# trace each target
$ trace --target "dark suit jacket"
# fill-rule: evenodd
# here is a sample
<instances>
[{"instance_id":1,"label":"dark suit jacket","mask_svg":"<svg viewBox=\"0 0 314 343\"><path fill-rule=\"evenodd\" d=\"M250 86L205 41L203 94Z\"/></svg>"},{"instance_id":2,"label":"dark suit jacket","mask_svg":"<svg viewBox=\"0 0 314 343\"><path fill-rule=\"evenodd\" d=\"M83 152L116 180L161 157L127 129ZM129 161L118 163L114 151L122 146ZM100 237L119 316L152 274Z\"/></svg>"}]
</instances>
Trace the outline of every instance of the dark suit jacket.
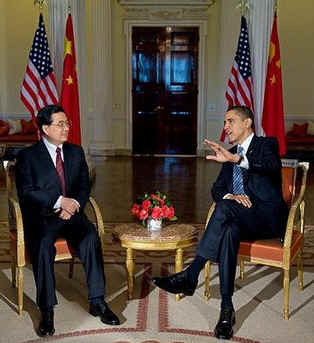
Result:
<instances>
[{"instance_id":1,"label":"dark suit jacket","mask_svg":"<svg viewBox=\"0 0 314 343\"><path fill-rule=\"evenodd\" d=\"M267 137L260 137L254 136L251 142L246 155L249 163L249 170L242 168L244 187L245 191L252 201L272 202L283 202L281 172L281 162L279 154L278 143L275 138ZM213 198L216 202L220 200L228 193L233 193L232 185L233 171L233 163L226 162L224 163L216 181L213 185L212 190L212 194ZM236 153L236 146L232 147L229 152Z\"/></svg>"},{"instance_id":2,"label":"dark suit jacket","mask_svg":"<svg viewBox=\"0 0 314 343\"><path fill-rule=\"evenodd\" d=\"M274 138L268 137L260 137L254 136L246 154L249 164L249 170L242 168L243 174L244 190L249 197L253 205L256 209L256 215L252 221L252 225L257 225L257 221L267 227L273 232L277 232L282 236L286 224L288 213L288 208L283 198L282 191L281 164L279 153L278 141ZM233 175L233 163L225 162L216 181L213 185L212 190L212 195L215 202L222 200L223 196L229 193L233 193L233 187L232 183ZM236 153L236 147L230 149L231 153Z\"/></svg>"},{"instance_id":3,"label":"dark suit jacket","mask_svg":"<svg viewBox=\"0 0 314 343\"><path fill-rule=\"evenodd\" d=\"M26 233L37 230L43 223L45 217L54 215L53 207L60 195L62 195L61 186L55 166L43 141L40 141L32 146L24 149L19 153L16 168L16 182L19 200L22 212L24 225ZM85 158L84 152L82 148L76 145L64 142L63 147L64 164L66 184L66 196L77 200L80 205L80 212L81 214L88 200L90 191L88 167Z\"/></svg>"}]
</instances>

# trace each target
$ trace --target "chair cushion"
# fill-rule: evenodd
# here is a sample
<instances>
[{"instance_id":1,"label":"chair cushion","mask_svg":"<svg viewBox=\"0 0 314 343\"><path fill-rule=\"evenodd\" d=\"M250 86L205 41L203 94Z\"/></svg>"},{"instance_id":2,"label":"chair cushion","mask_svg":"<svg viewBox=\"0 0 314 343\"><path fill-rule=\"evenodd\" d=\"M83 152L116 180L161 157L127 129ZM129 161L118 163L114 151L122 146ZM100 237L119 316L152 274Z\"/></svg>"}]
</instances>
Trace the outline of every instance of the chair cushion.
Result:
<instances>
[{"instance_id":1,"label":"chair cushion","mask_svg":"<svg viewBox=\"0 0 314 343\"><path fill-rule=\"evenodd\" d=\"M277 239L272 239L252 241L241 241L238 255L245 257L251 257L263 259L263 260L282 261L283 257L283 246L280 242L279 238ZM291 249L291 258L294 257L298 249L301 245L303 240L303 235L298 231L294 231L293 234Z\"/></svg>"},{"instance_id":2,"label":"chair cushion","mask_svg":"<svg viewBox=\"0 0 314 343\"><path fill-rule=\"evenodd\" d=\"M295 123L294 122L292 129L291 134L295 136L305 136L307 133L308 123L305 123L301 125L299 125Z\"/></svg>"},{"instance_id":3,"label":"chair cushion","mask_svg":"<svg viewBox=\"0 0 314 343\"><path fill-rule=\"evenodd\" d=\"M74 250L68 245L66 240L62 238L58 238L56 242L55 241L56 253L56 257L59 255L64 255L69 254L74 255ZM16 252L17 242L17 232L16 230L12 230L10 231L10 235L11 247L12 251ZM29 256L26 248L25 251L25 260L28 261L29 261Z\"/></svg>"},{"instance_id":4,"label":"chair cushion","mask_svg":"<svg viewBox=\"0 0 314 343\"><path fill-rule=\"evenodd\" d=\"M283 197L285 201L289 208L291 205L293 193L293 187L294 183L295 173L296 172L294 168L284 167L283 167L281 171L282 171L282 189Z\"/></svg>"},{"instance_id":5,"label":"chair cushion","mask_svg":"<svg viewBox=\"0 0 314 343\"><path fill-rule=\"evenodd\" d=\"M21 120L17 119L17 120L12 119L8 119L7 121L9 125L10 130L9 131L9 135L11 135L21 133L23 132L22 123L21 125Z\"/></svg>"},{"instance_id":6,"label":"chair cushion","mask_svg":"<svg viewBox=\"0 0 314 343\"><path fill-rule=\"evenodd\" d=\"M29 120L29 121L22 119L21 122L23 130L23 134L27 135L28 134L35 134L37 133L37 129L36 124L33 120Z\"/></svg>"}]
</instances>

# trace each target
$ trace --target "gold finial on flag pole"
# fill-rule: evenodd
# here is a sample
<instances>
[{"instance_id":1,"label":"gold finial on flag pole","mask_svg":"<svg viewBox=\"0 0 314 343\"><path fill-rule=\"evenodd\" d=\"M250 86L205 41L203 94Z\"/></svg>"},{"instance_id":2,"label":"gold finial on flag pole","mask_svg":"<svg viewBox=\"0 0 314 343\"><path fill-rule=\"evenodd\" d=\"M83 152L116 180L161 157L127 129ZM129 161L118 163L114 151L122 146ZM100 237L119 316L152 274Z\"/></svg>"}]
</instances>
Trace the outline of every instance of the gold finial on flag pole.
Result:
<instances>
[{"instance_id":1,"label":"gold finial on flag pole","mask_svg":"<svg viewBox=\"0 0 314 343\"><path fill-rule=\"evenodd\" d=\"M277 12L278 8L278 0L274 0L274 12Z\"/></svg>"},{"instance_id":2,"label":"gold finial on flag pole","mask_svg":"<svg viewBox=\"0 0 314 343\"><path fill-rule=\"evenodd\" d=\"M71 7L71 0L68 0L68 13L71 13L72 8Z\"/></svg>"},{"instance_id":3,"label":"gold finial on flag pole","mask_svg":"<svg viewBox=\"0 0 314 343\"><path fill-rule=\"evenodd\" d=\"M238 5L236 7L238 10L240 7L241 12L241 16L245 16L249 10L250 6L249 5L249 1L247 0L239 0Z\"/></svg>"},{"instance_id":4,"label":"gold finial on flag pole","mask_svg":"<svg viewBox=\"0 0 314 343\"><path fill-rule=\"evenodd\" d=\"M39 9L42 10L44 4L48 6L48 0L34 0L34 5L38 5L37 4L39 5Z\"/></svg>"}]
</instances>

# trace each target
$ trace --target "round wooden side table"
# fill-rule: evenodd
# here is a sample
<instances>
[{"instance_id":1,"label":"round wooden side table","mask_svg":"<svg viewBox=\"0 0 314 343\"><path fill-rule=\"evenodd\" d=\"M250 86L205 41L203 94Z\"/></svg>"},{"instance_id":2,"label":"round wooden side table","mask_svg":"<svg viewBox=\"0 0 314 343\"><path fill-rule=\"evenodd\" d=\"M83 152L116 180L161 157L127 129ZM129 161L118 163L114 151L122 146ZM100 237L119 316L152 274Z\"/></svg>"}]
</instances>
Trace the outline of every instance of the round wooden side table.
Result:
<instances>
[{"instance_id":1,"label":"round wooden side table","mask_svg":"<svg viewBox=\"0 0 314 343\"><path fill-rule=\"evenodd\" d=\"M176 273L182 271L183 267L183 249L191 246L197 243L198 239L198 232L196 228L191 225L185 224L174 224L163 227L160 231L150 231L146 228L136 223L127 223L119 225L114 228L114 236L119 240L122 247L126 249L126 267L128 274L128 300L132 299L134 282L134 265L135 257L134 250L149 250L153 251L172 250L176 250L175 263L175 269ZM180 300L180 295L176 295L176 300Z\"/></svg>"}]
</instances>

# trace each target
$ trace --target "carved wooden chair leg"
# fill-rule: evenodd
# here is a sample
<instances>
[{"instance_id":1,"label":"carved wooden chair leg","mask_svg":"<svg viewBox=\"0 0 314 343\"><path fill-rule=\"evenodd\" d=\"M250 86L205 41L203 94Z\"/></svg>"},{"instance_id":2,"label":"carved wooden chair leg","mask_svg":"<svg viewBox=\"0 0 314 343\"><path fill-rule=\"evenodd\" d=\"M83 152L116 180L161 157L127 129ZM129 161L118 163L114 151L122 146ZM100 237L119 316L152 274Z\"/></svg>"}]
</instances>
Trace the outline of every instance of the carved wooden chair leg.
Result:
<instances>
[{"instance_id":1,"label":"carved wooden chair leg","mask_svg":"<svg viewBox=\"0 0 314 343\"><path fill-rule=\"evenodd\" d=\"M245 269L244 262L243 258L240 258L240 279L243 280L244 280L244 271Z\"/></svg>"},{"instance_id":2,"label":"carved wooden chair leg","mask_svg":"<svg viewBox=\"0 0 314 343\"><path fill-rule=\"evenodd\" d=\"M15 288L16 286L16 259L14 255L12 253L11 258L11 269L12 283L12 287Z\"/></svg>"},{"instance_id":3,"label":"carved wooden chair leg","mask_svg":"<svg viewBox=\"0 0 314 343\"><path fill-rule=\"evenodd\" d=\"M18 299L18 311L19 315L22 315L23 313L23 300L24 286L24 282L23 267L18 266L17 283L18 283L17 287Z\"/></svg>"},{"instance_id":4,"label":"carved wooden chair leg","mask_svg":"<svg viewBox=\"0 0 314 343\"><path fill-rule=\"evenodd\" d=\"M303 290L303 248L302 248L297 258L297 264L298 282L298 288L299 290Z\"/></svg>"},{"instance_id":5,"label":"carved wooden chair leg","mask_svg":"<svg viewBox=\"0 0 314 343\"><path fill-rule=\"evenodd\" d=\"M68 275L71 280L73 278L74 268L75 257L72 257L69 264L69 273Z\"/></svg>"},{"instance_id":6,"label":"carved wooden chair leg","mask_svg":"<svg viewBox=\"0 0 314 343\"><path fill-rule=\"evenodd\" d=\"M209 261L207 261L205 265L204 271L205 275L205 283L204 296L207 302L209 300L210 296L210 278L211 262Z\"/></svg>"},{"instance_id":7,"label":"carved wooden chair leg","mask_svg":"<svg viewBox=\"0 0 314 343\"><path fill-rule=\"evenodd\" d=\"M283 316L285 320L288 320L289 318L289 301L290 283L290 269L284 269L283 289L284 294L283 305Z\"/></svg>"}]
</instances>

